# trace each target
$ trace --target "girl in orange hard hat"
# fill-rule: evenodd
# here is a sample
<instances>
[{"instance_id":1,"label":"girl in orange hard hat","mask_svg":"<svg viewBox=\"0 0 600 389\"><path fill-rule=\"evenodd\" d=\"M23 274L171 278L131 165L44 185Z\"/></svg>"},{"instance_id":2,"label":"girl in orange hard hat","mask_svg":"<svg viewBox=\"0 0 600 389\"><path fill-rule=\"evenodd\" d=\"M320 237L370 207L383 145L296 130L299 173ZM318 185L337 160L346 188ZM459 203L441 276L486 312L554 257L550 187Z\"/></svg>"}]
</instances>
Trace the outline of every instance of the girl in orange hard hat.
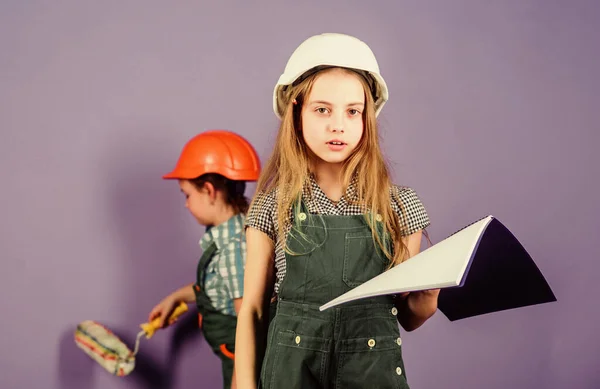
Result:
<instances>
[{"instance_id":1,"label":"girl in orange hard hat","mask_svg":"<svg viewBox=\"0 0 600 389\"><path fill-rule=\"evenodd\" d=\"M186 199L186 207L195 219L208 228L199 242L203 252L199 261L194 281L169 294L151 310L148 320L161 319L161 327L169 324L166 319L177 304L183 301L187 303L195 302L198 310L200 326L208 343L222 362L224 388L230 389L232 382L237 316L242 301L246 247L244 229L245 217L249 203L244 194L247 181L256 181L260 171L260 161L252 145L237 133L221 130L210 130L195 136L185 145L173 171L162 178L178 180L179 186Z\"/></svg>"}]
</instances>

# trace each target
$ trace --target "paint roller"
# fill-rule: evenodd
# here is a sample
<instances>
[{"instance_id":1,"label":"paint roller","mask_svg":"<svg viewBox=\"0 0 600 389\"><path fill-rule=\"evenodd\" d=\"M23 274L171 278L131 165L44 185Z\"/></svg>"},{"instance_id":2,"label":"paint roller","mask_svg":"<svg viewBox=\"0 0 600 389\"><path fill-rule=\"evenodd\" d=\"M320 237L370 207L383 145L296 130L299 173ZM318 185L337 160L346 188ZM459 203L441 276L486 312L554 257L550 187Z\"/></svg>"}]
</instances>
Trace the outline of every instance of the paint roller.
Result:
<instances>
[{"instance_id":1,"label":"paint roller","mask_svg":"<svg viewBox=\"0 0 600 389\"><path fill-rule=\"evenodd\" d=\"M105 326L98 322L93 320L87 320L78 324L74 334L76 345L111 374L121 377L129 375L135 367L135 357L138 352L141 338L145 335L149 340L160 327L160 318L157 318L148 323L140 324L142 330L137 334L134 349L133 351L115 334ZM185 302L181 302L173 311L169 317L168 322L170 326L176 319L188 310L188 306Z\"/></svg>"}]
</instances>

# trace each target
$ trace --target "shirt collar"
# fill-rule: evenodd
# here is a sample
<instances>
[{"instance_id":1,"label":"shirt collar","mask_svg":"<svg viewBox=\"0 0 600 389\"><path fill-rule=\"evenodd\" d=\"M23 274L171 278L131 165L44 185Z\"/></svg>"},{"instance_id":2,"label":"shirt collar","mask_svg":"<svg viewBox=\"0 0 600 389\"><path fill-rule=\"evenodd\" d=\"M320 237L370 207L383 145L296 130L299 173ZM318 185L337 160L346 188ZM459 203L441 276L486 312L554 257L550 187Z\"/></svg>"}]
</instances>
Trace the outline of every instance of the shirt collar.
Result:
<instances>
[{"instance_id":1,"label":"shirt collar","mask_svg":"<svg viewBox=\"0 0 600 389\"><path fill-rule=\"evenodd\" d=\"M243 229L245 216L242 214L237 214L219 225L208 227L205 233L202 237L199 243L203 251L207 249L212 243L215 243L218 249L225 245L233 238L234 238L241 233Z\"/></svg>"},{"instance_id":2,"label":"shirt collar","mask_svg":"<svg viewBox=\"0 0 600 389\"><path fill-rule=\"evenodd\" d=\"M305 200L314 200L317 193L321 194L325 199L326 196L318 184L316 180L315 174L311 172L308 177L307 183L304 185L302 193ZM358 177L357 173L354 173L351 178L348 186L346 190L345 194L340 200L340 202L357 201L358 199L357 189L358 181Z\"/></svg>"}]
</instances>

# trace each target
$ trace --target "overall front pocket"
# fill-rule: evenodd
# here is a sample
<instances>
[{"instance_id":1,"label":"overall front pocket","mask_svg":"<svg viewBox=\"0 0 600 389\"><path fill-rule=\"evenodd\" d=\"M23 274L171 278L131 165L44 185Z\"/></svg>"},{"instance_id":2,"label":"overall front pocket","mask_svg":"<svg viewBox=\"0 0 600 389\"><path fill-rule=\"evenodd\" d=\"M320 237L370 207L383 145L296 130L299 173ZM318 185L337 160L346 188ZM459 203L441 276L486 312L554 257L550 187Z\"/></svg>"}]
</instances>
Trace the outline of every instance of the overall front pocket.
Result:
<instances>
[{"instance_id":1,"label":"overall front pocket","mask_svg":"<svg viewBox=\"0 0 600 389\"><path fill-rule=\"evenodd\" d=\"M396 336L373 336L341 340L338 361L338 371L336 377L336 388L344 389L367 387L371 389L383 388L408 389L408 385L405 377L400 338Z\"/></svg>"},{"instance_id":2,"label":"overall front pocket","mask_svg":"<svg viewBox=\"0 0 600 389\"><path fill-rule=\"evenodd\" d=\"M330 350L330 339L314 337L291 331L279 331L275 336L274 343L269 351L272 365L269 369L265 369L262 379L264 388L306 389L310 388L321 387L326 377L328 364L327 363ZM266 371L270 372L270 376L266 376Z\"/></svg>"}]
</instances>

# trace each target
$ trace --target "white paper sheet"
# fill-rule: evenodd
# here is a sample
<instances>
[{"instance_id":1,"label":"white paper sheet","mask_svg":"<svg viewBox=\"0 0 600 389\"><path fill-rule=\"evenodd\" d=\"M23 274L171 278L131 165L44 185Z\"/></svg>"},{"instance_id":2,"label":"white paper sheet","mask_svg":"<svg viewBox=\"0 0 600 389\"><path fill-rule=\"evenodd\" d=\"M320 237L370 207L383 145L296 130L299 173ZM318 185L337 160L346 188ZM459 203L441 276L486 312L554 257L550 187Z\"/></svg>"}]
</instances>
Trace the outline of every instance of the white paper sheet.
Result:
<instances>
[{"instance_id":1,"label":"white paper sheet","mask_svg":"<svg viewBox=\"0 0 600 389\"><path fill-rule=\"evenodd\" d=\"M490 215L474 223L389 270L321 306L320 311L348 302L363 298L423 290L459 286L479 241L485 230L494 217Z\"/></svg>"}]
</instances>

